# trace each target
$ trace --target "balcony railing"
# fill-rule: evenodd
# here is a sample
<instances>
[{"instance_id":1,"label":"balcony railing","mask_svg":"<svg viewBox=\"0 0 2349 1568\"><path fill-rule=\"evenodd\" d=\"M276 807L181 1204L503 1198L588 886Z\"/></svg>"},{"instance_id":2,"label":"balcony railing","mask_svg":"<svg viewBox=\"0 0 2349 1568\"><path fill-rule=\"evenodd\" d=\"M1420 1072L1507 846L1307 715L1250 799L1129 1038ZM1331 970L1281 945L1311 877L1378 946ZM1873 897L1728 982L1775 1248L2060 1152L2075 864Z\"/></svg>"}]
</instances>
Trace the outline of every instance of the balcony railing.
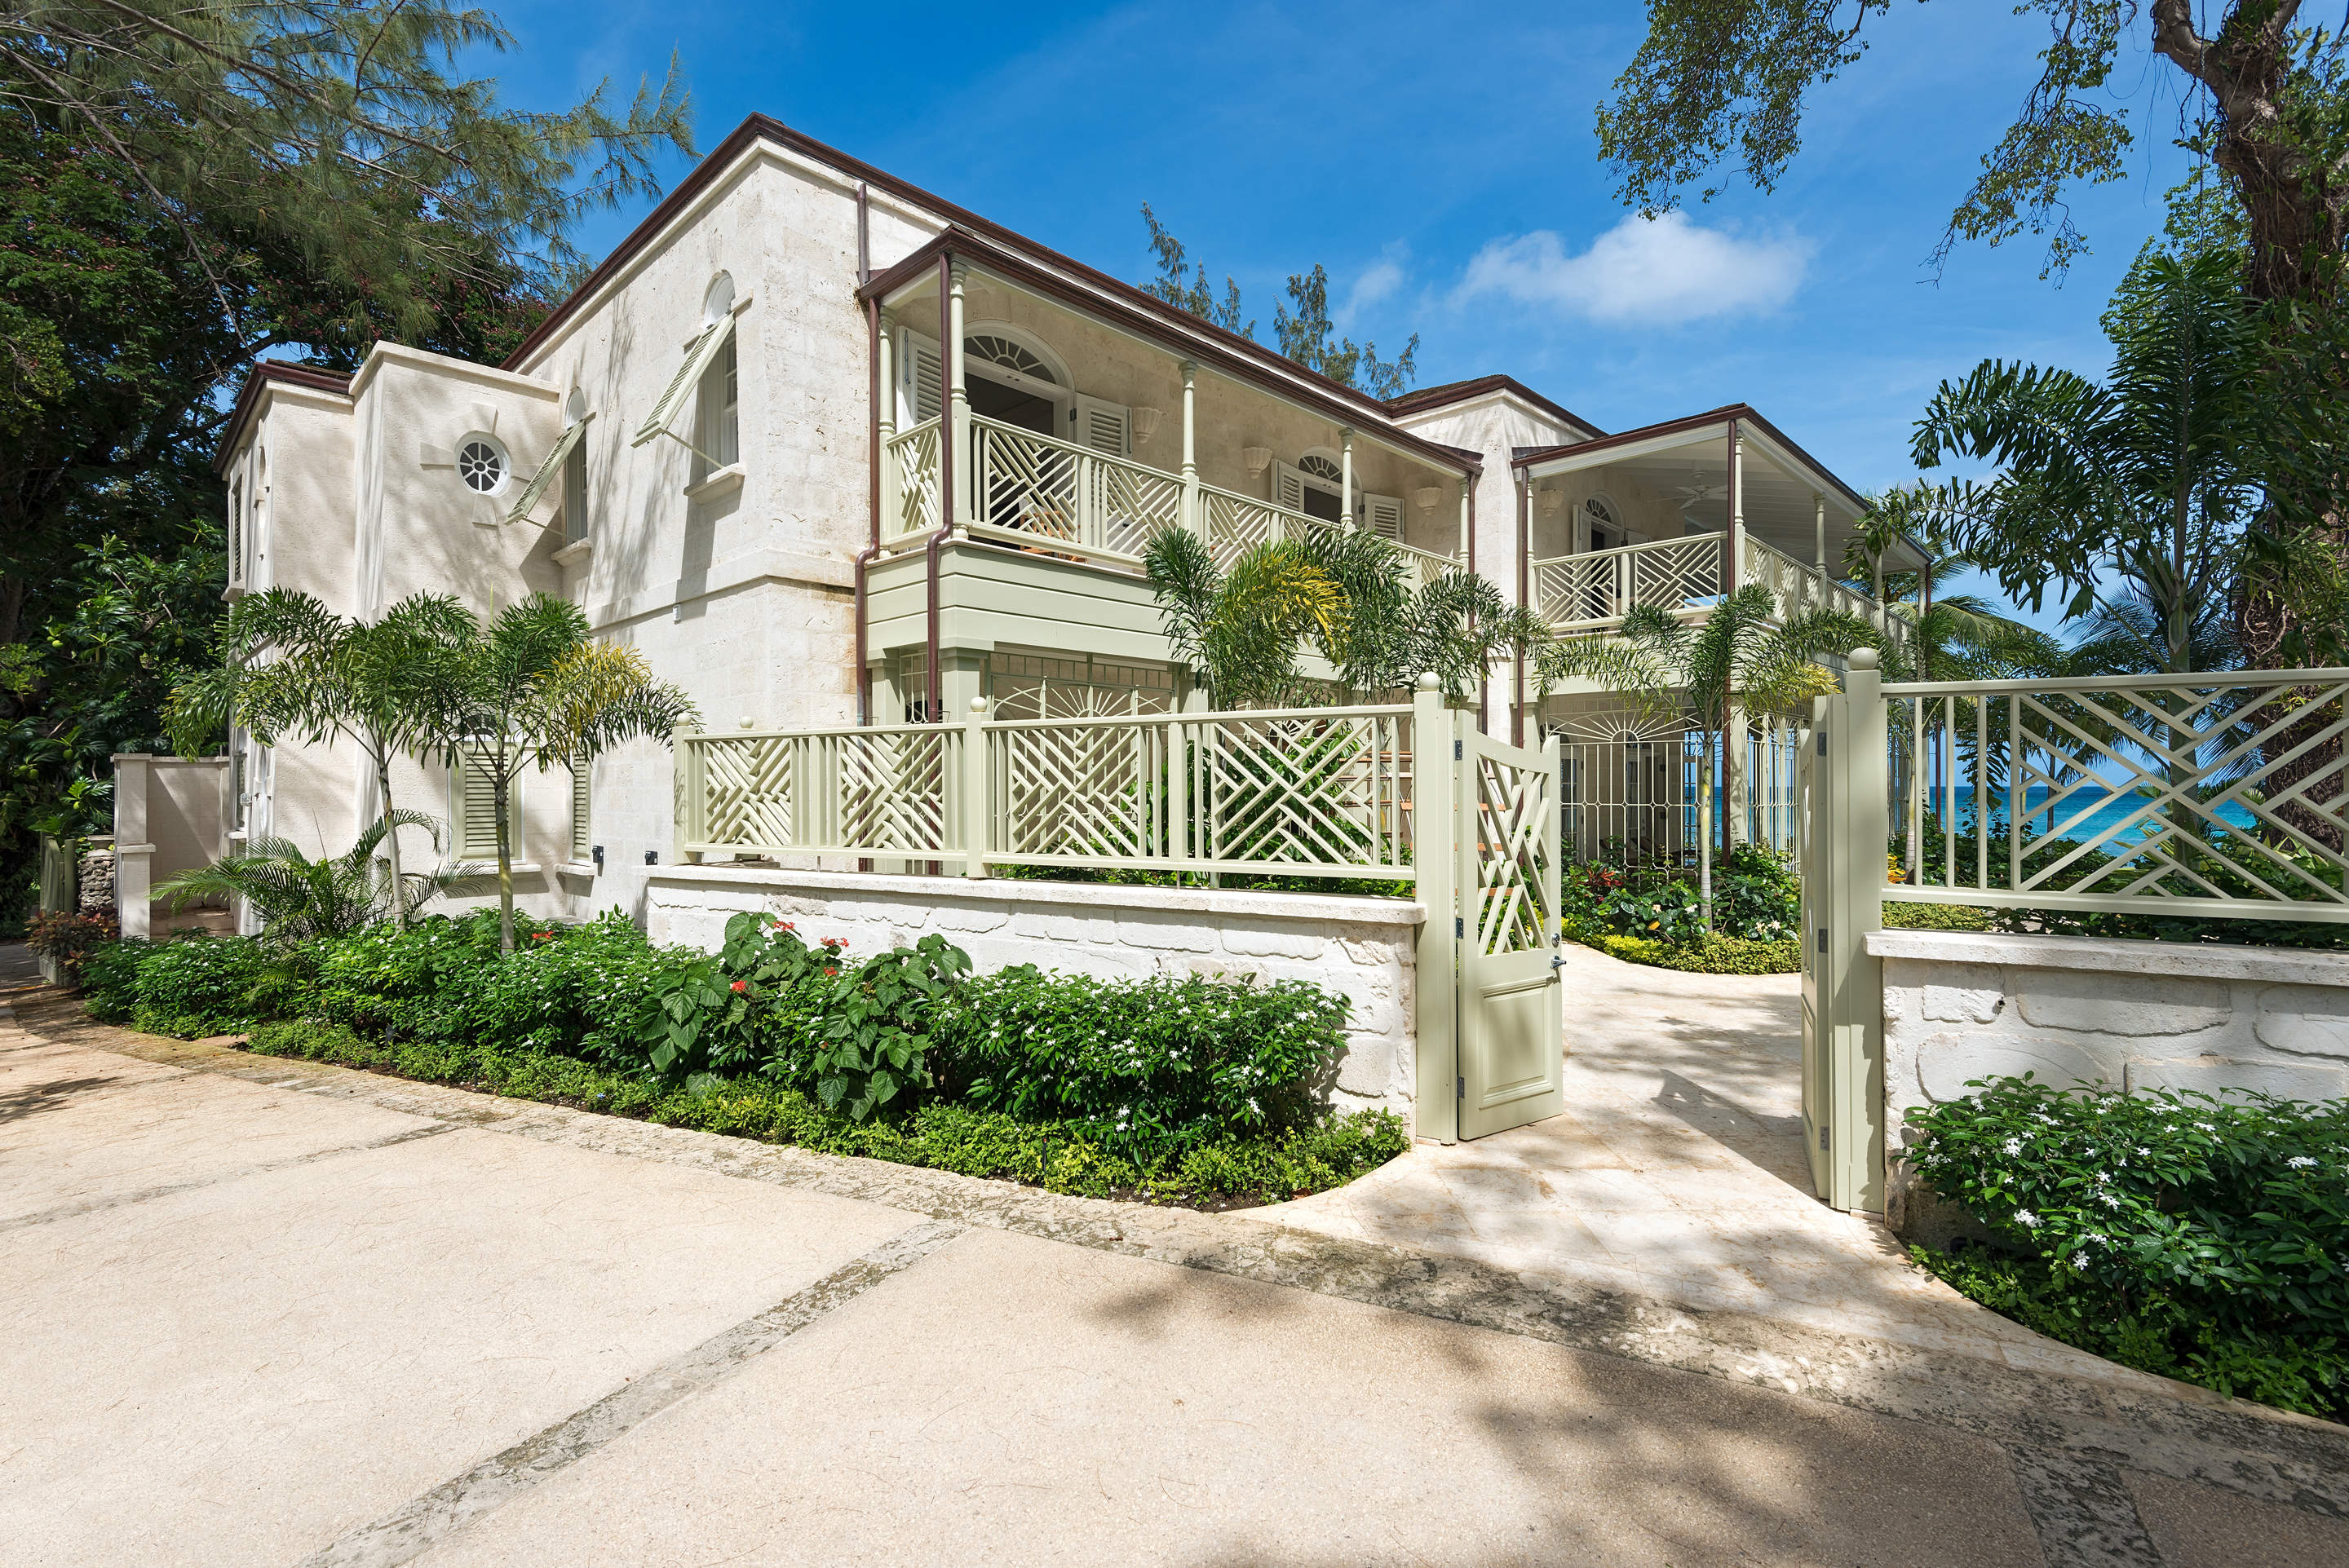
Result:
<instances>
[{"instance_id":1,"label":"balcony railing","mask_svg":"<svg viewBox=\"0 0 2349 1568\"><path fill-rule=\"evenodd\" d=\"M1306 530L1333 531L1339 526L1204 483L1186 488L1174 474L972 414L967 471L957 480L957 521L974 535L1136 571L1151 536L1163 527L1187 527L1206 539L1218 564L1227 568L1252 546L1299 536ZM890 438L885 449L884 546L903 545L938 526L940 421L934 418ZM1394 542L1405 564L1405 586L1414 590L1455 566L1452 557Z\"/></svg>"},{"instance_id":2,"label":"balcony railing","mask_svg":"<svg viewBox=\"0 0 2349 1568\"><path fill-rule=\"evenodd\" d=\"M1706 612L1721 600L1723 534L1713 533L1535 561L1531 563L1535 603L1555 631L1567 634L1607 631L1619 624L1633 604L1645 603L1683 612ZM1764 587L1775 597L1782 623L1820 607L1846 612L1874 624L1880 619L1875 601L1747 533L1744 539L1742 583ZM1897 617L1883 617L1887 632L1896 642L1906 640L1908 624Z\"/></svg>"}]
</instances>

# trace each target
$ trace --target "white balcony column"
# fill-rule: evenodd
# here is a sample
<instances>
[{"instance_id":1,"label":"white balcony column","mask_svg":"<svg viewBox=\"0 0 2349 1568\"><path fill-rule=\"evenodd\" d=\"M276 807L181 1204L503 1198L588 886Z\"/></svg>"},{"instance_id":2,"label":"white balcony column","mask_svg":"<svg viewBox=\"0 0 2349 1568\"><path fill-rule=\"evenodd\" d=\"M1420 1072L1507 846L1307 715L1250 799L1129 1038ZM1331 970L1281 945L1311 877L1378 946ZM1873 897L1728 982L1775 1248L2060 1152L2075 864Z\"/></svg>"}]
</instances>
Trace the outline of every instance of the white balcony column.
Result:
<instances>
[{"instance_id":1,"label":"white balcony column","mask_svg":"<svg viewBox=\"0 0 2349 1568\"><path fill-rule=\"evenodd\" d=\"M1184 489L1181 514L1185 527L1204 539L1206 532L1206 520L1201 514L1201 500L1195 455L1195 383L1197 364L1186 359L1181 363L1182 387L1182 418L1181 476Z\"/></svg>"},{"instance_id":2,"label":"white balcony column","mask_svg":"<svg viewBox=\"0 0 2349 1568\"><path fill-rule=\"evenodd\" d=\"M1743 463L1744 439L1736 420L1732 420L1729 427L1728 508L1728 533L1724 552L1724 569L1727 574L1726 593L1733 593L1744 583L1744 530L1743 510Z\"/></svg>"},{"instance_id":3,"label":"white balcony column","mask_svg":"<svg viewBox=\"0 0 2349 1568\"><path fill-rule=\"evenodd\" d=\"M1353 431L1350 427L1340 429L1341 476L1340 526L1350 531L1355 525L1353 505Z\"/></svg>"},{"instance_id":4,"label":"white balcony column","mask_svg":"<svg viewBox=\"0 0 2349 1568\"><path fill-rule=\"evenodd\" d=\"M885 539L899 531L901 502L899 459L889 448L895 432L895 356L897 325L887 311L880 313L877 346L879 399L876 412L880 458L878 465L880 489L881 534Z\"/></svg>"},{"instance_id":5,"label":"white balcony column","mask_svg":"<svg viewBox=\"0 0 2349 1568\"><path fill-rule=\"evenodd\" d=\"M1823 493L1814 491L1815 515L1815 566L1822 583L1822 593L1828 574L1826 535L1826 525Z\"/></svg>"},{"instance_id":6,"label":"white balcony column","mask_svg":"<svg viewBox=\"0 0 2349 1568\"><path fill-rule=\"evenodd\" d=\"M978 493L973 472L965 344L967 268L957 262L950 267L947 317L948 341L943 346L948 386L947 413L954 454L954 469L957 486L967 496ZM956 508L957 519L968 519L976 510L966 504Z\"/></svg>"},{"instance_id":7,"label":"white balcony column","mask_svg":"<svg viewBox=\"0 0 2349 1568\"><path fill-rule=\"evenodd\" d=\"M1472 522L1470 481L1464 476L1457 483L1459 522L1455 562L1464 568L1469 559Z\"/></svg>"}]
</instances>

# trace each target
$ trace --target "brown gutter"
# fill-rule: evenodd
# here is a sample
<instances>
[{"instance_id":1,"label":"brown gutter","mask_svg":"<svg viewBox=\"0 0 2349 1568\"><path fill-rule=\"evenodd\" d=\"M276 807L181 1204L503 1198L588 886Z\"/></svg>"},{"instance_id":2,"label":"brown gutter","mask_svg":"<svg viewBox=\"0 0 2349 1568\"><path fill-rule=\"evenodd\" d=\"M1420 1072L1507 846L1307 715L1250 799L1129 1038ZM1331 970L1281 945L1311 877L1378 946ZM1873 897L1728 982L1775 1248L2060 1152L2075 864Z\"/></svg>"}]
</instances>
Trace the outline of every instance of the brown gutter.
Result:
<instances>
[{"instance_id":1,"label":"brown gutter","mask_svg":"<svg viewBox=\"0 0 2349 1568\"><path fill-rule=\"evenodd\" d=\"M880 433L880 399L885 390L880 386L880 308L877 302L867 302L869 414L868 492L869 496L869 542L854 559L854 656L856 663L859 726L873 723L870 665L866 645L868 630L868 569L879 550L881 521L879 487L882 461Z\"/></svg>"},{"instance_id":2,"label":"brown gutter","mask_svg":"<svg viewBox=\"0 0 2349 1568\"><path fill-rule=\"evenodd\" d=\"M1709 426L1732 420L1756 427L1791 457L1806 466L1856 510L1866 511L1867 500L1750 406L1741 403L1723 407L1708 412L1578 443L1541 449L1513 459L1512 467L1523 469L1566 456L1580 456L1658 437L1703 429Z\"/></svg>"},{"instance_id":3,"label":"brown gutter","mask_svg":"<svg viewBox=\"0 0 2349 1568\"><path fill-rule=\"evenodd\" d=\"M941 250L936 263L940 333L940 428L939 434L940 521L926 546L926 672L928 723L943 723L939 640L941 549L954 527L954 453L952 442L952 364L956 346L952 329L950 291L951 257ZM878 294L872 299L877 310Z\"/></svg>"},{"instance_id":4,"label":"brown gutter","mask_svg":"<svg viewBox=\"0 0 2349 1568\"><path fill-rule=\"evenodd\" d=\"M1167 334L1154 313L1131 310L1119 297L1106 300L1089 294L1015 253L967 231L951 228L862 285L859 295L882 299L922 279L937 258L951 253L955 257L1091 315L1123 315L1174 351L1211 365L1229 377L1307 407L1334 423L1359 427L1372 420L1379 438L1451 473L1477 474L1483 466L1475 458L1395 426L1382 403L1334 384L1284 359L1278 362L1288 372L1322 383L1322 387L1299 384L1283 374L1190 333L1193 326L1205 326L1220 338L1233 336L1181 313L1183 332ZM1268 353L1250 344L1257 355Z\"/></svg>"}]
</instances>

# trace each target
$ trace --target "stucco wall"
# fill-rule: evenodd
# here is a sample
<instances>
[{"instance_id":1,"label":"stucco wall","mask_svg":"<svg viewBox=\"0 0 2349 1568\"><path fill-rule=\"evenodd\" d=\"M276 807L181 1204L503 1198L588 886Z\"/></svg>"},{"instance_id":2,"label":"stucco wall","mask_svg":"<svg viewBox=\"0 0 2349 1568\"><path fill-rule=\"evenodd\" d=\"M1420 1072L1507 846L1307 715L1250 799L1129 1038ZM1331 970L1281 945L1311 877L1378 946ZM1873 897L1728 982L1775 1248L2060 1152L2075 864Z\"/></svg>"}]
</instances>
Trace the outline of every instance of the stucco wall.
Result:
<instances>
[{"instance_id":1,"label":"stucco wall","mask_svg":"<svg viewBox=\"0 0 2349 1568\"><path fill-rule=\"evenodd\" d=\"M1868 950L1883 959L1886 1123L1896 1188L1906 1110L1963 1097L1969 1080L2033 1072L2042 1083L2105 1083L2117 1089L2182 1088L2219 1094L2250 1090L2303 1100L2336 1100L2349 1093L2349 954L2245 947L1885 930L1868 936Z\"/></svg>"},{"instance_id":2,"label":"stucco wall","mask_svg":"<svg viewBox=\"0 0 2349 1568\"><path fill-rule=\"evenodd\" d=\"M1330 988L1351 1002L1347 1047L1332 1096L1339 1109L1385 1107L1409 1119L1414 1092L1414 945L1423 912L1417 903L1359 898L720 867L664 867L648 879L648 931L655 941L717 949L729 916L749 909L794 920L803 938L846 937L851 955L885 951L935 931L968 953L980 973L1019 964L1107 978L1201 975L1256 981L1306 980Z\"/></svg>"}]
</instances>

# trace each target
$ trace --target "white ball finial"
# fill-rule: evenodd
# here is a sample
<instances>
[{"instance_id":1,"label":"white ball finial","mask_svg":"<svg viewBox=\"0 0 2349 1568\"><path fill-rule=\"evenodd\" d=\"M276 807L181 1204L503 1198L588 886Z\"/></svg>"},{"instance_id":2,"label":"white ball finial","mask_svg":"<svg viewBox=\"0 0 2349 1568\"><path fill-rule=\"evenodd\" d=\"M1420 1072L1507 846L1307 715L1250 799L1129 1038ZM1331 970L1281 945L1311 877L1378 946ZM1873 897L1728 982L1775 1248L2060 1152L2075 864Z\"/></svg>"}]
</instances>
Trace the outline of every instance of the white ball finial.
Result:
<instances>
[{"instance_id":1,"label":"white ball finial","mask_svg":"<svg viewBox=\"0 0 2349 1568\"><path fill-rule=\"evenodd\" d=\"M740 717L738 723L740 727L746 730L754 727L754 722L752 717L745 715Z\"/></svg>"},{"instance_id":2,"label":"white ball finial","mask_svg":"<svg viewBox=\"0 0 2349 1568\"><path fill-rule=\"evenodd\" d=\"M982 696L970 698L969 710L974 714L983 714L988 708L988 699Z\"/></svg>"},{"instance_id":3,"label":"white ball finial","mask_svg":"<svg viewBox=\"0 0 2349 1568\"><path fill-rule=\"evenodd\" d=\"M1857 670L1877 670L1880 665L1878 651L1868 646L1853 649L1849 654L1847 662L1850 667Z\"/></svg>"},{"instance_id":4,"label":"white ball finial","mask_svg":"<svg viewBox=\"0 0 2349 1568\"><path fill-rule=\"evenodd\" d=\"M1434 672L1423 672L1417 678L1416 686L1420 691L1433 692L1441 689L1441 681Z\"/></svg>"}]
</instances>

